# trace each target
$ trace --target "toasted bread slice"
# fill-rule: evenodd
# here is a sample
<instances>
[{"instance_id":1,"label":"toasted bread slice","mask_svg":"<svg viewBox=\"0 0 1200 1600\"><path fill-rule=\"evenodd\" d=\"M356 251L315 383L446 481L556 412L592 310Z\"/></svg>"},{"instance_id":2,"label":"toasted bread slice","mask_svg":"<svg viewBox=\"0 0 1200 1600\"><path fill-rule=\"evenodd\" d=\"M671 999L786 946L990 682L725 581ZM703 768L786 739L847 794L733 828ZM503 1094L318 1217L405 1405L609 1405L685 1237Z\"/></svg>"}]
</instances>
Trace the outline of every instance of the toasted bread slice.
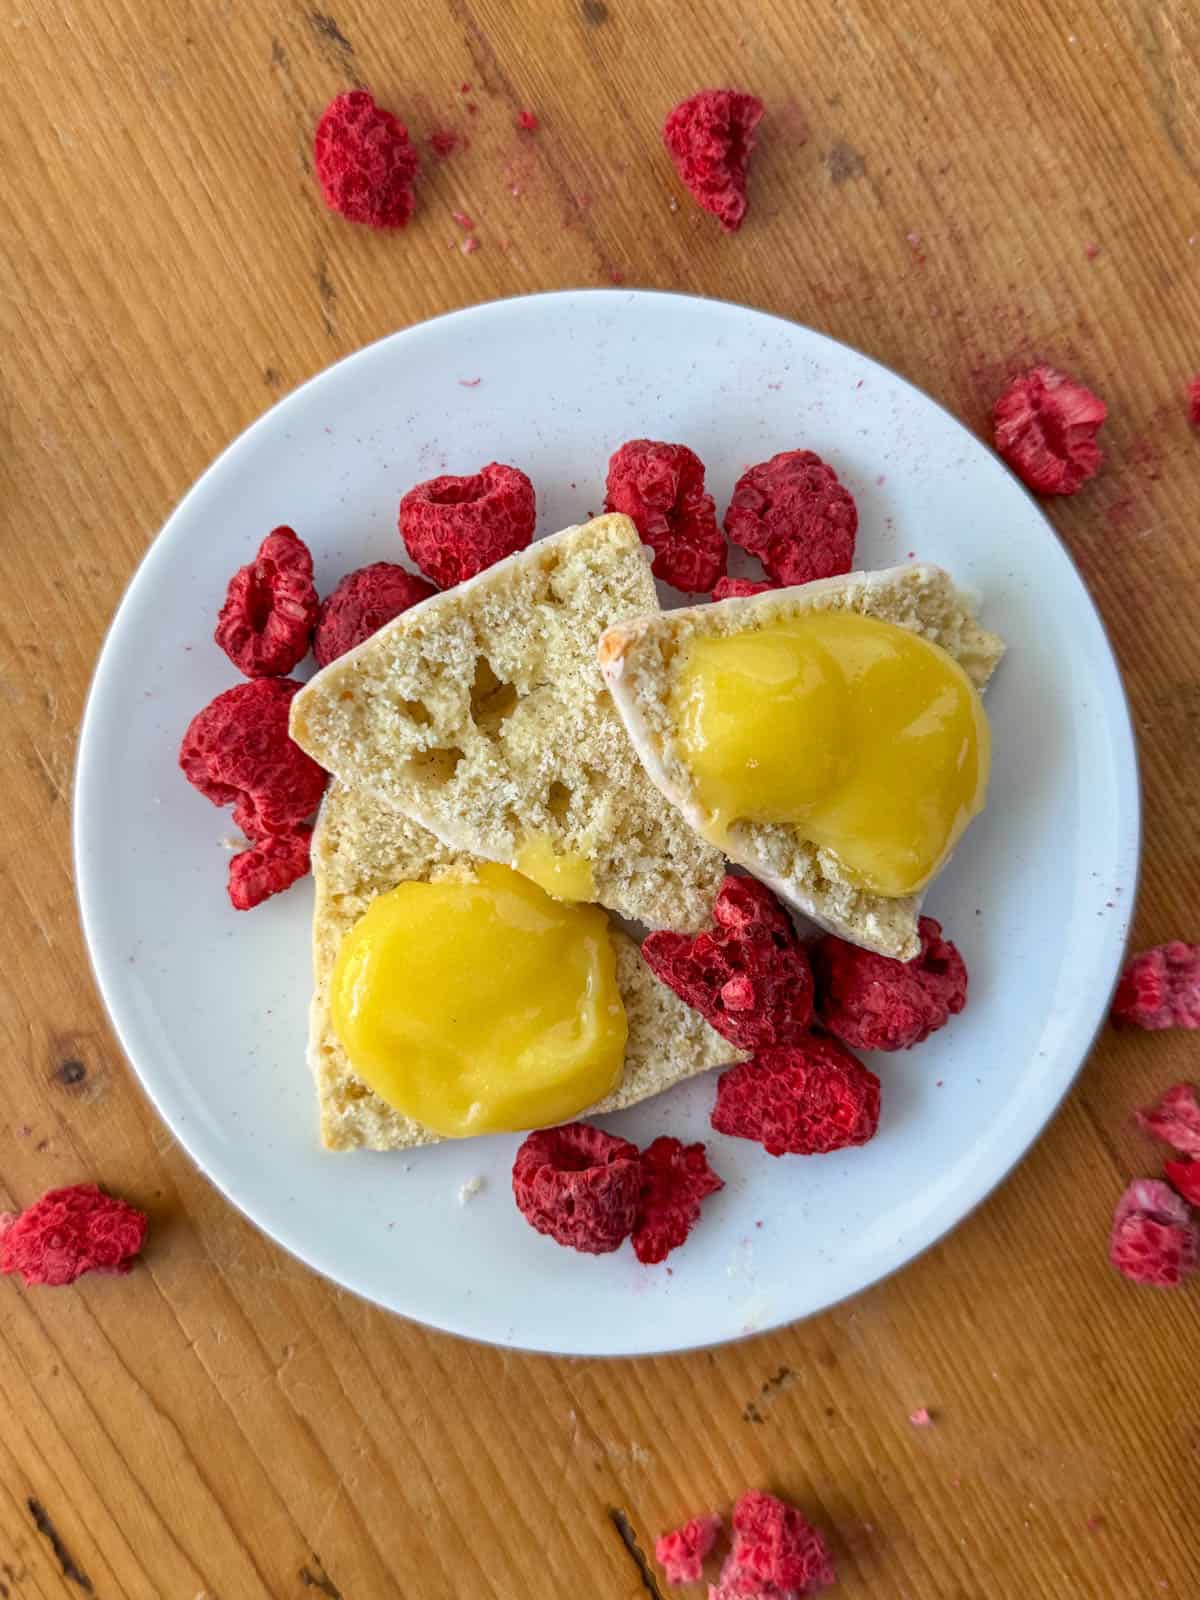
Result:
<instances>
[{"instance_id":1,"label":"toasted bread slice","mask_svg":"<svg viewBox=\"0 0 1200 1600\"><path fill-rule=\"evenodd\" d=\"M972 602L941 569L929 566L906 566L875 572L859 572L753 596L659 613L611 626L603 635L598 651L601 669L633 743L651 778L696 829L706 822L686 766L678 750L669 705L673 665L687 639L699 635L730 635L818 610L853 611L908 628L938 644L960 664L977 688L983 689L1003 654L1004 643L977 623ZM918 919L920 896L888 899L851 884L832 851L814 846L789 827L741 822L733 824L726 842L727 853L813 922L845 939L889 957L908 961L919 953Z\"/></svg>"},{"instance_id":2,"label":"toasted bread slice","mask_svg":"<svg viewBox=\"0 0 1200 1600\"><path fill-rule=\"evenodd\" d=\"M355 650L323 669L292 702L291 734L306 751L343 781L419 822L452 849L511 865L530 842L590 867L596 902L650 927L692 931L705 925L723 875L723 858L660 799L638 760L596 668L596 642L608 624L658 610L648 556L628 518L604 516L541 541L404 613Z\"/></svg>"},{"instance_id":3,"label":"toasted bread slice","mask_svg":"<svg viewBox=\"0 0 1200 1600\"><path fill-rule=\"evenodd\" d=\"M330 1149L368 1148L391 1151L438 1141L438 1136L396 1111L357 1078L329 1020L329 984L341 939L378 895L407 880L428 881L473 873L473 858L450 850L417 823L334 781L322 805L311 851L316 893L313 930L314 992L310 1016L309 1061L317 1083L322 1141ZM634 941L614 926L618 981L629 1022L624 1077L616 1089L592 1110L598 1113L625 1108L697 1073L744 1057L652 975Z\"/></svg>"}]
</instances>

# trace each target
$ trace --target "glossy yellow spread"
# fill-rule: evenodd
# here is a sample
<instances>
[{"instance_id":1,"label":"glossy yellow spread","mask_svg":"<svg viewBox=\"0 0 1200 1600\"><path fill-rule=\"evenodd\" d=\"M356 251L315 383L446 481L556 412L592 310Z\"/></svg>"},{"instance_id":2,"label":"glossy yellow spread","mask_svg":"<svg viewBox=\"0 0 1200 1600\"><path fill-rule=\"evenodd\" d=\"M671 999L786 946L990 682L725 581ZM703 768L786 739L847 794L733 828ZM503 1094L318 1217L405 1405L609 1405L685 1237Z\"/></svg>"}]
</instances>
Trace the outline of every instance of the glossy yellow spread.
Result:
<instances>
[{"instance_id":1,"label":"glossy yellow spread","mask_svg":"<svg viewBox=\"0 0 1200 1600\"><path fill-rule=\"evenodd\" d=\"M989 729L978 693L960 666L940 647L904 628L853 613L813 613L734 635L694 637L686 644L670 697L682 754L717 844L736 820L792 825L802 837L835 853L850 881L884 896L905 896L918 890L934 875L985 801L990 757Z\"/></svg>"},{"instance_id":2,"label":"glossy yellow spread","mask_svg":"<svg viewBox=\"0 0 1200 1600\"><path fill-rule=\"evenodd\" d=\"M473 882L403 883L377 899L343 939L332 974L330 1018L357 1075L391 1105L446 1138L527 1129L569 1119L607 1094L622 1077L627 1029L606 914L596 907L564 905L506 866L483 864Z\"/></svg>"},{"instance_id":3,"label":"glossy yellow spread","mask_svg":"<svg viewBox=\"0 0 1200 1600\"><path fill-rule=\"evenodd\" d=\"M556 852L550 838L536 833L526 837L518 851L515 864L519 872L529 878L556 899L570 902L595 901L596 888L590 863L587 858L573 851Z\"/></svg>"}]
</instances>

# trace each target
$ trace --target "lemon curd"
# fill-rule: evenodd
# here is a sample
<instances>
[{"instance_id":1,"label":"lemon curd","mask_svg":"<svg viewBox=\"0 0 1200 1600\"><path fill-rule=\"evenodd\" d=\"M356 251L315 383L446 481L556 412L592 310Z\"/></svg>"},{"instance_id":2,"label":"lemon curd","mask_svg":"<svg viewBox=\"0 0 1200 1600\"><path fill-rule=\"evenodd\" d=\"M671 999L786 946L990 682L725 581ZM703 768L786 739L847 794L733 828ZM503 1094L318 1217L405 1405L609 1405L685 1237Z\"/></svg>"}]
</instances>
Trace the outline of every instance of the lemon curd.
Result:
<instances>
[{"instance_id":1,"label":"lemon curd","mask_svg":"<svg viewBox=\"0 0 1200 1600\"><path fill-rule=\"evenodd\" d=\"M550 839L543 834L534 833L526 837L519 848L515 860L516 869L558 900L572 902L595 901L596 889L590 862L582 855L572 851L556 852Z\"/></svg>"},{"instance_id":2,"label":"lemon curd","mask_svg":"<svg viewBox=\"0 0 1200 1600\"><path fill-rule=\"evenodd\" d=\"M718 845L736 821L791 825L803 839L834 852L851 882L880 895L898 897L917 892L934 876L986 799L991 737L979 695L960 665L931 641L899 626L849 612L813 613L730 636L697 636L686 643L670 698L681 752L709 821L706 830Z\"/></svg>"},{"instance_id":3,"label":"lemon curd","mask_svg":"<svg viewBox=\"0 0 1200 1600\"><path fill-rule=\"evenodd\" d=\"M532 882L503 865L483 864L473 882L407 882L380 896L343 938L331 976L331 1020L357 1075L393 1107L447 1138L526 1129L565 1121L605 1096L621 1078L628 1029L606 914L597 907L561 904Z\"/></svg>"}]
</instances>

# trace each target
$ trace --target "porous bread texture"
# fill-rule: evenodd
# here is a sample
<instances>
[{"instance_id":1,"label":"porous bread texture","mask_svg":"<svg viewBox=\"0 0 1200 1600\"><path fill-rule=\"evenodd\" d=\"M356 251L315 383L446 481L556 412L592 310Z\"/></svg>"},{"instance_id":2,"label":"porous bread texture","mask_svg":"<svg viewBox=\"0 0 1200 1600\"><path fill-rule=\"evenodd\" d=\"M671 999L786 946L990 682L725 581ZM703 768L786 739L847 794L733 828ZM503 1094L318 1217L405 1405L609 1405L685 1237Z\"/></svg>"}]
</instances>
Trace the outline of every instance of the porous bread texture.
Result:
<instances>
[{"instance_id":1,"label":"porous bread texture","mask_svg":"<svg viewBox=\"0 0 1200 1600\"><path fill-rule=\"evenodd\" d=\"M918 565L826 578L806 585L644 616L609 627L601 638L597 657L634 746L651 778L694 827L703 828L706 819L678 745L669 703L673 666L683 647L692 637L730 635L819 611L852 611L910 629L939 645L961 665L975 686L982 691L1004 652L1003 640L977 623L974 603L940 568ZM729 828L725 852L817 925L865 948L906 962L919 954L918 916L922 897L886 898L851 883L835 853L806 841L791 827L740 821Z\"/></svg>"},{"instance_id":2,"label":"porous bread texture","mask_svg":"<svg viewBox=\"0 0 1200 1600\"><path fill-rule=\"evenodd\" d=\"M596 668L596 643L606 625L658 609L648 555L628 517L604 516L536 543L466 582L409 609L356 649L322 670L292 702L291 733L300 746L341 780L416 820L454 850L510 864L529 835L543 835L555 851L582 855L591 866L598 902L649 927L690 931L705 926L723 875L723 857L661 800L638 760Z\"/></svg>"},{"instance_id":3,"label":"porous bread texture","mask_svg":"<svg viewBox=\"0 0 1200 1600\"><path fill-rule=\"evenodd\" d=\"M377 897L403 881L473 877L475 859L450 849L410 819L335 781L324 798L312 844L312 867L315 883L313 934L314 982L308 1053L318 1092L321 1138L327 1149L397 1150L437 1142L439 1137L394 1109L356 1077L330 1020L330 980L341 939ZM632 938L613 928L617 975L629 1025L624 1073L619 1086L592 1111L598 1113L627 1107L695 1074L743 1058L741 1054L652 975Z\"/></svg>"}]
</instances>

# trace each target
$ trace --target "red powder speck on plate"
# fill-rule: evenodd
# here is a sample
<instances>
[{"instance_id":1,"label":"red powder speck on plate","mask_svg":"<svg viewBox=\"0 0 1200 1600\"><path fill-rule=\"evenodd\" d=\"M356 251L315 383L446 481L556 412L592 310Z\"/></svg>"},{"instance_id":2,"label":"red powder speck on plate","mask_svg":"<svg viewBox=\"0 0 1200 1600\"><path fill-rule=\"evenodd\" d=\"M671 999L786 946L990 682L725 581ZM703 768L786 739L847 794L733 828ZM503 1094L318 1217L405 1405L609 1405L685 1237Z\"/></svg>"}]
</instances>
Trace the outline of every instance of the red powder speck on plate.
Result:
<instances>
[{"instance_id":1,"label":"red powder speck on plate","mask_svg":"<svg viewBox=\"0 0 1200 1600\"><path fill-rule=\"evenodd\" d=\"M458 382L460 386L471 388L479 386L482 378L476 377L469 379L459 379Z\"/></svg>"}]
</instances>

